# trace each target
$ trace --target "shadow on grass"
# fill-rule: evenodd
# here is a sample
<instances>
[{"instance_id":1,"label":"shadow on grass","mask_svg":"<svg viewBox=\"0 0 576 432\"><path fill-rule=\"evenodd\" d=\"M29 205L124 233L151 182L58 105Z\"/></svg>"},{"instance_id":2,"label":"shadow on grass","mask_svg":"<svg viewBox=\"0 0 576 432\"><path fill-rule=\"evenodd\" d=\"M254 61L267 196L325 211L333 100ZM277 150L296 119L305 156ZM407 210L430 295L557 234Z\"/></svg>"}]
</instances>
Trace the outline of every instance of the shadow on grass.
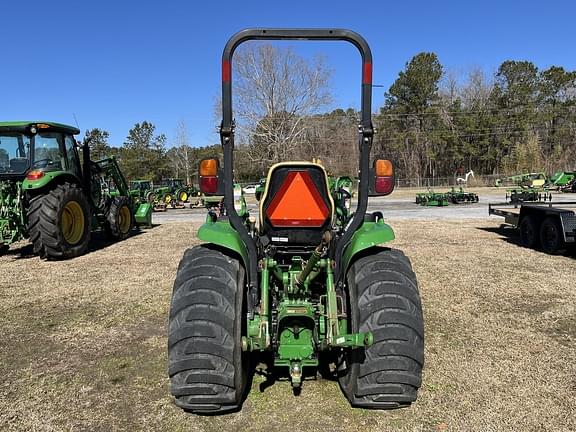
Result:
<instances>
[{"instance_id":1,"label":"shadow on grass","mask_svg":"<svg viewBox=\"0 0 576 432\"><path fill-rule=\"evenodd\" d=\"M114 244L120 241L112 238L103 230L102 230L92 232L90 242L87 251L82 255L89 255L90 253L105 249ZM2 254L9 256L13 256L17 260L33 258L37 256L34 253L32 243L28 243L18 248L10 248ZM152 227L140 228L138 227L133 229L129 237L125 241L138 236L160 226L160 224L152 224Z\"/></svg>"},{"instance_id":2,"label":"shadow on grass","mask_svg":"<svg viewBox=\"0 0 576 432\"><path fill-rule=\"evenodd\" d=\"M509 225L502 224L498 227L477 227L477 229L490 233L499 235L501 240L519 247L524 247L521 243L518 229ZM558 254L558 255L572 258L576 260L576 245L572 245L572 247ZM543 254L546 253L539 249L535 250Z\"/></svg>"}]
</instances>

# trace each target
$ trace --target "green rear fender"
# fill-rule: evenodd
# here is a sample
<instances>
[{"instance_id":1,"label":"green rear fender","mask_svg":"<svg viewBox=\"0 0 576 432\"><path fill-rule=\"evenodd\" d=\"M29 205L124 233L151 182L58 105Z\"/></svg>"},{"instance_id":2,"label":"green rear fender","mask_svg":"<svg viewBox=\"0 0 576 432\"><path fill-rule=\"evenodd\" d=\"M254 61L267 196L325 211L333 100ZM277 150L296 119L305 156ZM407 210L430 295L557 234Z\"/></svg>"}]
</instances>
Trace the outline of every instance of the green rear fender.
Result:
<instances>
[{"instance_id":1,"label":"green rear fender","mask_svg":"<svg viewBox=\"0 0 576 432\"><path fill-rule=\"evenodd\" d=\"M360 228L355 232L350 242L344 252L342 263L342 269L346 272L354 257L360 252L366 249L387 243L395 239L395 236L393 230L389 225L385 224L383 219L380 219L375 222L364 222Z\"/></svg>"},{"instance_id":2,"label":"green rear fender","mask_svg":"<svg viewBox=\"0 0 576 432\"><path fill-rule=\"evenodd\" d=\"M392 228L381 219L375 222L364 222L360 229L354 234L349 244L345 250L343 258L343 269L347 270L354 257L363 250L390 242L395 238ZM246 248L239 235L229 223L228 221L215 221L208 220L200 228L198 232L198 238L203 241L217 245L230 250L241 256L245 266L248 266L248 254Z\"/></svg>"},{"instance_id":3,"label":"green rear fender","mask_svg":"<svg viewBox=\"0 0 576 432\"><path fill-rule=\"evenodd\" d=\"M43 188L49 184L54 182L63 183L67 181L73 183L81 184L80 179L79 179L68 171L49 171L44 173L44 175L40 178L36 180L29 180L28 178L24 179L23 184L23 191L29 191L38 190Z\"/></svg>"},{"instance_id":4,"label":"green rear fender","mask_svg":"<svg viewBox=\"0 0 576 432\"><path fill-rule=\"evenodd\" d=\"M245 246L236 230L232 227L228 221L218 221L214 222L210 220L210 216L208 216L207 220L200 228L197 235L200 240L217 245L230 250L240 255L244 263L246 269L248 266L248 254Z\"/></svg>"}]
</instances>

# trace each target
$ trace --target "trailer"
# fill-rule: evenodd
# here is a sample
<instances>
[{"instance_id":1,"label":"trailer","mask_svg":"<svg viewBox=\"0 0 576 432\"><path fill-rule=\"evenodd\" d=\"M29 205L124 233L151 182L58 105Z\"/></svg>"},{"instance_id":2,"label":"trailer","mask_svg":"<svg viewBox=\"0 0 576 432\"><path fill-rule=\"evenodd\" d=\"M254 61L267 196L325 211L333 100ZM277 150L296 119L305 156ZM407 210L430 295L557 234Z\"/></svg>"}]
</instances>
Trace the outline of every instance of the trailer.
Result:
<instances>
[{"instance_id":1,"label":"trailer","mask_svg":"<svg viewBox=\"0 0 576 432\"><path fill-rule=\"evenodd\" d=\"M505 223L518 228L520 232L520 241L523 246L536 249L540 249L549 254L558 254L576 246L576 201L553 202L507 203L489 204L489 214L504 217Z\"/></svg>"}]
</instances>

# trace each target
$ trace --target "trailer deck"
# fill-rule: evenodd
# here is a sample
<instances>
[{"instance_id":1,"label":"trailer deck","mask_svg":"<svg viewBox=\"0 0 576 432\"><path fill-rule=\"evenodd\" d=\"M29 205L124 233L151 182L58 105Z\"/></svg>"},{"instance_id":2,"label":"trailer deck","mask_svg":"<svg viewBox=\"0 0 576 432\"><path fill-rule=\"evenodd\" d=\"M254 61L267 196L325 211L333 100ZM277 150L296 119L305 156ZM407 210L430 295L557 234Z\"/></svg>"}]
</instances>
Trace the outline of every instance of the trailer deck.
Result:
<instances>
[{"instance_id":1,"label":"trailer deck","mask_svg":"<svg viewBox=\"0 0 576 432\"><path fill-rule=\"evenodd\" d=\"M503 203L489 204L489 214L504 217L505 223L520 228L521 243L525 246L535 248L540 248L549 253L557 253L576 244L576 201L560 201L555 202Z\"/></svg>"}]
</instances>

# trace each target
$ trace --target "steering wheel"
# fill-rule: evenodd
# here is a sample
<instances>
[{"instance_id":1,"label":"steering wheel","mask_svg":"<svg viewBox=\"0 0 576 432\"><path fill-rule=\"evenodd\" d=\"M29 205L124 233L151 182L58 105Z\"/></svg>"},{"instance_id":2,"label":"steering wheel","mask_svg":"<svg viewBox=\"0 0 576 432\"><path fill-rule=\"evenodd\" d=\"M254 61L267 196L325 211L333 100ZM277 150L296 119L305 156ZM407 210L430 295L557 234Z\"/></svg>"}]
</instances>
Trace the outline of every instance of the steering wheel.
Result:
<instances>
[{"instance_id":1,"label":"steering wheel","mask_svg":"<svg viewBox=\"0 0 576 432\"><path fill-rule=\"evenodd\" d=\"M48 166L54 164L54 162L52 159L48 158L43 158L45 159L41 159L34 162L34 168L44 168Z\"/></svg>"}]
</instances>

